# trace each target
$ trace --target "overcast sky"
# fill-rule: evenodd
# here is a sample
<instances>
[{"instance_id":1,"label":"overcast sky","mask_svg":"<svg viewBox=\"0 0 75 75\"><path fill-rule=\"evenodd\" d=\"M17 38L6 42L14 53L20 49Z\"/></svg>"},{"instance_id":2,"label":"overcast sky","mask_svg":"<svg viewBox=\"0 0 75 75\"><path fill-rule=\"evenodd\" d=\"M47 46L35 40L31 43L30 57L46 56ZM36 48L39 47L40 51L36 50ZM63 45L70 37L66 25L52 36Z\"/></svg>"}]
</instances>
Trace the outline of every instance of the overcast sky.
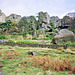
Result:
<instances>
[{"instance_id":1,"label":"overcast sky","mask_svg":"<svg viewBox=\"0 0 75 75\"><path fill-rule=\"evenodd\" d=\"M45 12L49 12L47 13L51 16L59 16L61 19L61 17L69 12L74 12L75 10L75 0L0 0L0 8L7 16L13 13L18 14L22 16L28 16L33 15L37 15L37 13L41 11Z\"/></svg>"}]
</instances>

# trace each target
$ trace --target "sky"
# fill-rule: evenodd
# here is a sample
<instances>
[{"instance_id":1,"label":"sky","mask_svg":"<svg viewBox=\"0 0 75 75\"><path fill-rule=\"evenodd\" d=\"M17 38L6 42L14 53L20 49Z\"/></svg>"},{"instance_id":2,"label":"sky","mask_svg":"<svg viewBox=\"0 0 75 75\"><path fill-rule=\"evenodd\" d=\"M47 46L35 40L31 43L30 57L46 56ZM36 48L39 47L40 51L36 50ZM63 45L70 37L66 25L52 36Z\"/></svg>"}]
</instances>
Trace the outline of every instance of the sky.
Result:
<instances>
[{"instance_id":1,"label":"sky","mask_svg":"<svg viewBox=\"0 0 75 75\"><path fill-rule=\"evenodd\" d=\"M13 13L16 14L21 15L23 17L24 16L28 16L32 15L36 16L38 13L38 12L42 11L45 12L49 12L47 13L51 16L59 16L57 17L61 18L65 15L70 12L75 12L75 0L0 0L0 9L4 12L6 16L8 16Z\"/></svg>"}]
</instances>

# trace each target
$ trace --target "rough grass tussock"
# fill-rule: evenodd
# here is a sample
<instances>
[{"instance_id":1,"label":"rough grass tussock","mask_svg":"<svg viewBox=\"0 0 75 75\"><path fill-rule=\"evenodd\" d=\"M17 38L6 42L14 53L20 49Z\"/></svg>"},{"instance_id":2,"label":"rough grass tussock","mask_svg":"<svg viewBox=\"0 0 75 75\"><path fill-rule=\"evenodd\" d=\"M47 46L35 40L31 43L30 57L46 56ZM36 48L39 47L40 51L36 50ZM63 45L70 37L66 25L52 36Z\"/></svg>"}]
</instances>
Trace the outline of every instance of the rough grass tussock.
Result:
<instances>
[{"instance_id":1,"label":"rough grass tussock","mask_svg":"<svg viewBox=\"0 0 75 75\"><path fill-rule=\"evenodd\" d=\"M75 63L75 61L73 60L65 59L59 58L53 59L52 57L48 56L49 57L45 56L44 57L42 56L34 56L33 59L34 64L33 65L34 67L38 66L43 68L45 70L52 69L50 70L55 70L59 72L60 71L72 71L72 73L75 73L75 67L72 66L72 63Z\"/></svg>"}]
</instances>

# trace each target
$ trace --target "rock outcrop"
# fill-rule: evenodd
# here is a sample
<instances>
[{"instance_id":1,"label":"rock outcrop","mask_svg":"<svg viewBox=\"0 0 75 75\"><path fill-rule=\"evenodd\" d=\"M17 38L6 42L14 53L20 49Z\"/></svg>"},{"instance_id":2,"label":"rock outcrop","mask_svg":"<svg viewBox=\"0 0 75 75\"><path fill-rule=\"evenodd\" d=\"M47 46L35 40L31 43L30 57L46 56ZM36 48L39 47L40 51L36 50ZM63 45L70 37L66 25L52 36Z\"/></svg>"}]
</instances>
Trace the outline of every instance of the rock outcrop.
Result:
<instances>
[{"instance_id":1,"label":"rock outcrop","mask_svg":"<svg viewBox=\"0 0 75 75\"><path fill-rule=\"evenodd\" d=\"M54 43L59 44L64 44L66 42L75 42L75 36L73 32L68 30L69 29L63 29L59 31L56 35L53 40Z\"/></svg>"},{"instance_id":2,"label":"rock outcrop","mask_svg":"<svg viewBox=\"0 0 75 75\"><path fill-rule=\"evenodd\" d=\"M70 12L72 13L69 13L65 16L68 16L72 18L74 18L75 16L75 12Z\"/></svg>"},{"instance_id":3,"label":"rock outcrop","mask_svg":"<svg viewBox=\"0 0 75 75\"><path fill-rule=\"evenodd\" d=\"M50 20L50 17L48 13L47 12L43 13L44 12L39 12L38 15L38 19L40 23L42 23L49 24Z\"/></svg>"},{"instance_id":4,"label":"rock outcrop","mask_svg":"<svg viewBox=\"0 0 75 75\"><path fill-rule=\"evenodd\" d=\"M72 31L75 30L75 18L72 18L68 16L64 16L62 20L61 18L61 26L58 26L58 28L63 29L68 29Z\"/></svg>"},{"instance_id":5,"label":"rock outcrop","mask_svg":"<svg viewBox=\"0 0 75 75\"><path fill-rule=\"evenodd\" d=\"M22 17L20 15L12 14L10 15L5 19L7 20L11 20L13 22L19 22L20 21Z\"/></svg>"},{"instance_id":6,"label":"rock outcrop","mask_svg":"<svg viewBox=\"0 0 75 75\"><path fill-rule=\"evenodd\" d=\"M39 23L41 28L44 28L49 30L50 28L49 21L50 23L50 17L48 13L46 12L39 12L38 15L38 21Z\"/></svg>"},{"instance_id":7,"label":"rock outcrop","mask_svg":"<svg viewBox=\"0 0 75 75\"><path fill-rule=\"evenodd\" d=\"M1 9L0 12L0 22L5 22L6 20L6 16L2 11Z\"/></svg>"},{"instance_id":8,"label":"rock outcrop","mask_svg":"<svg viewBox=\"0 0 75 75\"><path fill-rule=\"evenodd\" d=\"M57 27L61 26L61 20L57 17L59 16L52 16L50 19L50 21L54 23L55 27Z\"/></svg>"}]
</instances>

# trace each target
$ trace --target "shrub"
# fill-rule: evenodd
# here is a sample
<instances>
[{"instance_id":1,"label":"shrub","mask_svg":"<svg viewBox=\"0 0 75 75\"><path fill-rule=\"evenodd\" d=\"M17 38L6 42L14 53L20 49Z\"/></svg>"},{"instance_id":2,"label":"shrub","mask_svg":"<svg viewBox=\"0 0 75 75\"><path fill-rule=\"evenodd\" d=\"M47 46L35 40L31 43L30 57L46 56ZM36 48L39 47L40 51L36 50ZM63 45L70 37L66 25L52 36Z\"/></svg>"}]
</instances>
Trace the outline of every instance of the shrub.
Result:
<instances>
[{"instance_id":1,"label":"shrub","mask_svg":"<svg viewBox=\"0 0 75 75\"><path fill-rule=\"evenodd\" d=\"M14 44L14 40L12 39L7 40L10 42L13 42Z\"/></svg>"},{"instance_id":2,"label":"shrub","mask_svg":"<svg viewBox=\"0 0 75 75\"><path fill-rule=\"evenodd\" d=\"M0 35L0 39L6 39L5 35Z\"/></svg>"},{"instance_id":3,"label":"shrub","mask_svg":"<svg viewBox=\"0 0 75 75\"><path fill-rule=\"evenodd\" d=\"M37 41L30 41L26 40L28 41L23 40L20 40L16 41L16 43L20 43L29 44L39 44L39 42Z\"/></svg>"}]
</instances>

